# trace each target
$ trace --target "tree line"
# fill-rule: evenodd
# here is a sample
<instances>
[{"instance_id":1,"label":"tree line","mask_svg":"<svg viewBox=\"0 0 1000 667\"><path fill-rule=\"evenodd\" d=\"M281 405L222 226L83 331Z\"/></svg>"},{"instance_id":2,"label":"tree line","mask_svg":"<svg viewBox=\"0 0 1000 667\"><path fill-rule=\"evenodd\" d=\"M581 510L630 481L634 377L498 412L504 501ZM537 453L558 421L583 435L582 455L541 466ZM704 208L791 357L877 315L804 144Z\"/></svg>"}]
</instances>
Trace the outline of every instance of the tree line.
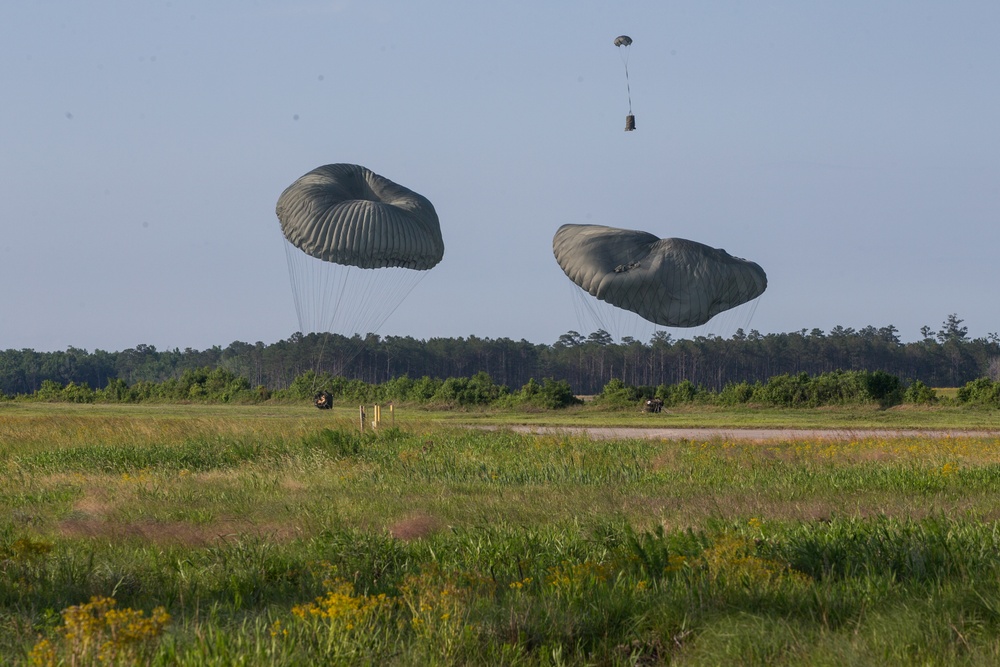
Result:
<instances>
[{"instance_id":1,"label":"tree line","mask_svg":"<svg viewBox=\"0 0 1000 667\"><path fill-rule=\"evenodd\" d=\"M38 391L5 400L92 403L190 402L209 403L258 403L266 401L302 401L324 395L324 399L353 405L397 403L434 408L482 408L528 410L555 410L584 403L564 380L545 379L540 383L532 379L517 390L497 383L485 371L468 378L452 377L446 379L397 377L381 384L369 384L360 380L309 371L295 378L289 387L272 392L263 386L251 387L247 379L220 368L205 368L184 372L180 378L157 383L139 381L130 386L121 379L111 380L104 389L92 389L88 385L69 382L65 386L46 379ZM877 405L883 409L904 403L931 405L942 402L996 409L1000 408L1000 382L980 377L959 388L954 398L939 398L935 390L918 380L908 384L884 371L836 371L815 376L782 374L766 381L729 383L716 392L685 380L675 385L631 386L614 377L590 401L597 408L621 409L642 406L645 411L659 412L661 408L694 403L729 407L752 406L792 408L857 405Z\"/></svg>"},{"instance_id":2,"label":"tree line","mask_svg":"<svg viewBox=\"0 0 1000 667\"><path fill-rule=\"evenodd\" d=\"M585 336L570 330L552 344L475 337L415 339L411 337L369 335L349 337L332 334L297 334L273 344L234 342L224 348L159 350L147 344L117 352L73 348L52 352L10 349L0 352L0 394L10 396L34 394L47 381L63 387L71 383L93 389L180 381L186 373L217 369L244 380L252 391L278 391L290 388L297 378L310 371L379 386L396 378L469 378L483 372L498 384L514 388L545 379L567 383L577 395L597 395L613 379L629 386L672 386L685 382L714 392L738 383L763 383L776 376L816 376L837 371L879 371L899 378L908 385L918 380L929 387L960 387L978 378L1000 379L1000 335L970 339L962 320L953 314L936 331L924 326L921 340L903 343L894 325L856 329L838 326L827 332L817 329L775 334L738 330L731 337L701 336L690 339L674 339L672 334L660 330L647 343L626 337L617 343L602 329Z\"/></svg>"}]
</instances>

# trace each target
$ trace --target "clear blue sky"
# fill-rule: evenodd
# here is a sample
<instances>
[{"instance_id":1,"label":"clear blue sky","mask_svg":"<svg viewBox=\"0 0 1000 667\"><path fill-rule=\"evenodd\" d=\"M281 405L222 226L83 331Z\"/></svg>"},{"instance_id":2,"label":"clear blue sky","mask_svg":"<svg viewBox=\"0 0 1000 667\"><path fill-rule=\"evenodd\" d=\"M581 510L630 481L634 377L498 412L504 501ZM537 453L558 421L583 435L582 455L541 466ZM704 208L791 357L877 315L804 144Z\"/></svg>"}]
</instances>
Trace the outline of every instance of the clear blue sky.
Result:
<instances>
[{"instance_id":1,"label":"clear blue sky","mask_svg":"<svg viewBox=\"0 0 1000 667\"><path fill-rule=\"evenodd\" d=\"M598 223L696 240L760 263L770 279L748 325L764 333L894 324L907 341L956 312L975 338L1000 330L1000 73L1000 2L978 1L703 2L699 1L568 2L202 1L3 2L0 14L0 348L120 350L142 343L181 349L288 338L298 327L274 205L282 190L305 171L335 161L361 164L428 197L439 211L446 255L381 329L388 335L509 337L550 344L569 329L586 332L567 280L552 257L551 236L563 223ZM629 68L637 132L623 132L627 107L623 66L612 40L623 33L633 36ZM700 332L669 330L677 338Z\"/></svg>"}]
</instances>

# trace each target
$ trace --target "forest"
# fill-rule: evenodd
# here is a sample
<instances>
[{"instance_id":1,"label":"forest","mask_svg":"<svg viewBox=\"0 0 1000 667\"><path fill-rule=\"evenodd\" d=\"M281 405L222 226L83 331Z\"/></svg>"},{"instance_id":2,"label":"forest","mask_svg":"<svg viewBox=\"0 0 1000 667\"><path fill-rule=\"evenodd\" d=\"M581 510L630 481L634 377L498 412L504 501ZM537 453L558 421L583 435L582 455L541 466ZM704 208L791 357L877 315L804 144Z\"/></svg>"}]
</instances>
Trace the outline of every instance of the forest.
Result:
<instances>
[{"instance_id":1,"label":"forest","mask_svg":"<svg viewBox=\"0 0 1000 667\"><path fill-rule=\"evenodd\" d=\"M660 330L647 342L626 338L617 343L602 329L586 335L570 330L552 344L475 337L415 339L411 337L367 335L348 338L334 334L297 334L271 344L234 341L224 348L159 350L148 344L116 352L70 348L64 351L39 352L29 349L0 351L0 394L12 396L37 392L45 381L102 388L115 381L160 383L201 368L220 369L247 379L250 385L273 391L288 388L298 376L311 370L377 385L398 377L446 379L486 373L498 384L516 388L544 378L567 383L579 395L597 394L613 378L631 386L674 385L685 382L717 392L729 384L762 382L785 373L816 375L838 371L882 371L909 383L919 380L929 387L958 387L983 376L1000 381L1000 335L971 339L962 320L953 314L936 331L924 326L921 341L902 342L895 326L848 328L837 326L827 332L816 329L774 334L738 330L729 338L710 336L680 339Z\"/></svg>"}]
</instances>

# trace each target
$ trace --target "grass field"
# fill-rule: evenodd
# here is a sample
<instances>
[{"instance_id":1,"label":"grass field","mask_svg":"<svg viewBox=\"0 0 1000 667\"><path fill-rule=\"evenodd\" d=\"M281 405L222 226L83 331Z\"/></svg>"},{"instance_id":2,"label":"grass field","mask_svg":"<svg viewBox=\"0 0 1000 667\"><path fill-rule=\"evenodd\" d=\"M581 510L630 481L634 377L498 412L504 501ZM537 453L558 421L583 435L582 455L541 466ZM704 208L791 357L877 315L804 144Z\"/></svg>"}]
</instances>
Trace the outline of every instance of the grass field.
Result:
<instances>
[{"instance_id":1,"label":"grass field","mask_svg":"<svg viewBox=\"0 0 1000 667\"><path fill-rule=\"evenodd\" d=\"M783 440L756 444L718 439L594 441L564 434L534 435L464 428L464 424L629 425L1000 429L997 412L955 409L752 411L691 410L652 415L587 411L511 415L399 411L376 432L358 433L356 408L321 412L306 406L86 406L18 403L0 405L0 660L13 664L301 665L306 664L714 665L997 664L1000 660L1000 437L988 436Z\"/></svg>"}]
</instances>

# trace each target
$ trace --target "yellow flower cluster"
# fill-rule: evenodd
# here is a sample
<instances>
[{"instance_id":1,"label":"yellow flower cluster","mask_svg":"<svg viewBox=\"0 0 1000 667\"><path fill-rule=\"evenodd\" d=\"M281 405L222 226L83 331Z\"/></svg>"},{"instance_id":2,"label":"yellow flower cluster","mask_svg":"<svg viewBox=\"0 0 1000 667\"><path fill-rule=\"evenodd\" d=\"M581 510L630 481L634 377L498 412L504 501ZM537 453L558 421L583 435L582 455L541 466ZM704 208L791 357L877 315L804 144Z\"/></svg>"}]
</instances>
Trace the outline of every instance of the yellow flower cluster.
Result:
<instances>
[{"instance_id":1,"label":"yellow flower cluster","mask_svg":"<svg viewBox=\"0 0 1000 667\"><path fill-rule=\"evenodd\" d=\"M0 550L0 558L10 558L11 560L25 562L36 561L43 558L52 550L53 544L49 542L30 538L21 538L14 541L9 548Z\"/></svg>"},{"instance_id":2,"label":"yellow flower cluster","mask_svg":"<svg viewBox=\"0 0 1000 667\"><path fill-rule=\"evenodd\" d=\"M121 478L123 482L130 482L138 484L144 484L148 482L152 479L148 471L144 470L141 470L134 474L127 473L122 473Z\"/></svg>"},{"instance_id":3,"label":"yellow flower cluster","mask_svg":"<svg viewBox=\"0 0 1000 667\"><path fill-rule=\"evenodd\" d=\"M560 565L549 569L547 583L558 592L569 593L573 591L581 591L590 586L606 582L610 573L607 565L588 561L573 564L565 561Z\"/></svg>"},{"instance_id":4,"label":"yellow flower cluster","mask_svg":"<svg viewBox=\"0 0 1000 667\"><path fill-rule=\"evenodd\" d=\"M163 607L156 607L148 618L143 611L129 608L116 609L117 602L114 598L95 596L88 603L69 607L62 612L63 624L56 630L61 640L58 646L46 639L41 640L33 649L29 657L31 665L54 665L59 663L60 653L65 653L68 664L87 664L96 661L107 664L136 664L152 650L171 617Z\"/></svg>"},{"instance_id":5,"label":"yellow flower cluster","mask_svg":"<svg viewBox=\"0 0 1000 667\"><path fill-rule=\"evenodd\" d=\"M670 554L668 557L668 561L665 570L668 573L678 572L684 569L689 563L688 559L684 556L676 554Z\"/></svg>"},{"instance_id":6,"label":"yellow flower cluster","mask_svg":"<svg viewBox=\"0 0 1000 667\"><path fill-rule=\"evenodd\" d=\"M275 620L270 627L269 633L272 638L284 637L288 636L289 632L287 628L283 627L281 620Z\"/></svg>"},{"instance_id":7,"label":"yellow flower cluster","mask_svg":"<svg viewBox=\"0 0 1000 667\"><path fill-rule=\"evenodd\" d=\"M526 577L524 579L510 583L509 588L520 591L527 585L530 585L533 581L533 577Z\"/></svg>"},{"instance_id":8,"label":"yellow flower cluster","mask_svg":"<svg viewBox=\"0 0 1000 667\"><path fill-rule=\"evenodd\" d=\"M399 460L405 463L407 463L419 460L421 457L422 452L420 450L412 449L407 449L405 450L401 450L398 455Z\"/></svg>"},{"instance_id":9,"label":"yellow flower cluster","mask_svg":"<svg viewBox=\"0 0 1000 667\"><path fill-rule=\"evenodd\" d=\"M753 548L751 543L738 537L723 534L717 538L714 544L703 552L699 559L699 565L704 567L711 581L722 581L741 584L748 587L760 587L767 588L785 583L798 584L807 583L810 579L806 574L793 570L784 564L757 556L752 553Z\"/></svg>"},{"instance_id":10,"label":"yellow flower cluster","mask_svg":"<svg viewBox=\"0 0 1000 667\"><path fill-rule=\"evenodd\" d=\"M298 605L292 608L293 615L305 621L311 618L320 619L349 631L369 622L393 604L384 593L374 596L362 595L356 597L353 584L338 578L325 580L326 594L317 598L314 602Z\"/></svg>"},{"instance_id":11,"label":"yellow flower cluster","mask_svg":"<svg viewBox=\"0 0 1000 667\"><path fill-rule=\"evenodd\" d=\"M410 611L410 625L418 642L435 655L436 659L446 662L464 646L473 641L479 630L478 626L468 623L470 598L474 596L473 589L461 586L455 579L455 575L440 572L437 568L429 568L420 574L408 577L400 588L402 601Z\"/></svg>"}]
</instances>

